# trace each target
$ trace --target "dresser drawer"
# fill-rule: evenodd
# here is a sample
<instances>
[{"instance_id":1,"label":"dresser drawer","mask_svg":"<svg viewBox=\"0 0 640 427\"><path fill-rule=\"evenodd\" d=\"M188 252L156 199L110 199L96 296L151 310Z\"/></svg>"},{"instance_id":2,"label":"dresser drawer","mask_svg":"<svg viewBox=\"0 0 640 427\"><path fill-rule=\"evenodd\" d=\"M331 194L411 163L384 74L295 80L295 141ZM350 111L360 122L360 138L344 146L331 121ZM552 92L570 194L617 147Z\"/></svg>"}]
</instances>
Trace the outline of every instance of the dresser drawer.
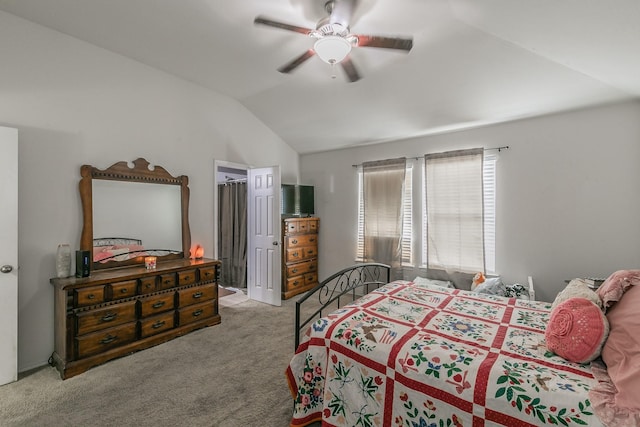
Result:
<instances>
[{"instance_id":1,"label":"dresser drawer","mask_svg":"<svg viewBox=\"0 0 640 427\"><path fill-rule=\"evenodd\" d=\"M111 306L83 312L77 314L77 335L81 335L109 327L111 327L136 320L135 309L135 301L130 301Z\"/></svg>"},{"instance_id":2,"label":"dresser drawer","mask_svg":"<svg viewBox=\"0 0 640 427\"><path fill-rule=\"evenodd\" d=\"M296 233L298 232L298 222L296 221L285 221L285 227L284 225L285 234Z\"/></svg>"},{"instance_id":3,"label":"dresser drawer","mask_svg":"<svg viewBox=\"0 0 640 427\"><path fill-rule=\"evenodd\" d=\"M302 220L298 222L298 232L300 233L304 233L308 232L309 227L309 223L308 220Z\"/></svg>"},{"instance_id":4,"label":"dresser drawer","mask_svg":"<svg viewBox=\"0 0 640 427\"><path fill-rule=\"evenodd\" d=\"M141 320L140 321L140 327L141 339L164 331L170 329L174 328L175 315L175 311L165 313Z\"/></svg>"},{"instance_id":5,"label":"dresser drawer","mask_svg":"<svg viewBox=\"0 0 640 427\"><path fill-rule=\"evenodd\" d=\"M132 297L136 295L137 284L137 280L130 280L128 281L114 283L110 284L112 299L118 299Z\"/></svg>"},{"instance_id":6,"label":"dresser drawer","mask_svg":"<svg viewBox=\"0 0 640 427\"><path fill-rule=\"evenodd\" d=\"M195 304L190 306L179 309L179 314L178 318L179 326L183 326L190 323L216 315L216 300L211 300L199 304Z\"/></svg>"},{"instance_id":7,"label":"dresser drawer","mask_svg":"<svg viewBox=\"0 0 640 427\"><path fill-rule=\"evenodd\" d=\"M316 232L316 234L319 230L319 223L318 219L309 219L308 222L308 231L311 232Z\"/></svg>"},{"instance_id":8,"label":"dresser drawer","mask_svg":"<svg viewBox=\"0 0 640 427\"><path fill-rule=\"evenodd\" d=\"M174 309L175 292L169 292L139 300L140 310L140 316L145 317L163 312Z\"/></svg>"},{"instance_id":9,"label":"dresser drawer","mask_svg":"<svg viewBox=\"0 0 640 427\"><path fill-rule=\"evenodd\" d=\"M180 286L184 286L192 284L196 282L196 270L194 269L189 269L191 270L186 270L178 272L178 285Z\"/></svg>"},{"instance_id":10,"label":"dresser drawer","mask_svg":"<svg viewBox=\"0 0 640 427\"><path fill-rule=\"evenodd\" d=\"M296 248L306 246L312 246L317 245L317 234L307 234L303 235L287 236L286 239L286 248Z\"/></svg>"},{"instance_id":11,"label":"dresser drawer","mask_svg":"<svg viewBox=\"0 0 640 427\"><path fill-rule=\"evenodd\" d=\"M211 281L216 280L215 267L210 267L212 268L200 268L199 271L199 275L200 281Z\"/></svg>"},{"instance_id":12,"label":"dresser drawer","mask_svg":"<svg viewBox=\"0 0 640 427\"><path fill-rule=\"evenodd\" d=\"M197 286L185 289L178 290L178 307L184 307L193 304L208 300L215 299L217 296L217 289L215 284L206 284L208 285Z\"/></svg>"},{"instance_id":13,"label":"dresser drawer","mask_svg":"<svg viewBox=\"0 0 640 427\"><path fill-rule=\"evenodd\" d=\"M133 341L136 337L136 322L132 322L123 325L76 337L77 349L77 357L81 358L104 352L109 349L123 345Z\"/></svg>"},{"instance_id":14,"label":"dresser drawer","mask_svg":"<svg viewBox=\"0 0 640 427\"><path fill-rule=\"evenodd\" d=\"M101 303L105 301L105 286L94 286L74 290L74 306L77 307L92 305Z\"/></svg>"},{"instance_id":15,"label":"dresser drawer","mask_svg":"<svg viewBox=\"0 0 640 427\"><path fill-rule=\"evenodd\" d=\"M304 276L297 276L292 278L288 278L286 282L286 291L291 291L300 287L304 287L305 285L305 280Z\"/></svg>"},{"instance_id":16,"label":"dresser drawer","mask_svg":"<svg viewBox=\"0 0 640 427\"><path fill-rule=\"evenodd\" d=\"M296 262L316 257L317 255L317 248L312 246L307 246L293 249L286 249L285 263Z\"/></svg>"},{"instance_id":17,"label":"dresser drawer","mask_svg":"<svg viewBox=\"0 0 640 427\"><path fill-rule=\"evenodd\" d=\"M170 273L168 274L163 274L159 276L160 280L158 286L158 290L164 290L172 288L176 286L176 277L175 273Z\"/></svg>"},{"instance_id":18,"label":"dresser drawer","mask_svg":"<svg viewBox=\"0 0 640 427\"><path fill-rule=\"evenodd\" d=\"M304 277L305 285L307 285L307 286L316 284L318 281L318 277L317 273L307 273L309 274L305 274Z\"/></svg>"},{"instance_id":19,"label":"dresser drawer","mask_svg":"<svg viewBox=\"0 0 640 427\"><path fill-rule=\"evenodd\" d=\"M140 293L143 294L151 293L156 291L157 277L158 276L153 276L149 277L144 277L139 279L140 285Z\"/></svg>"},{"instance_id":20,"label":"dresser drawer","mask_svg":"<svg viewBox=\"0 0 640 427\"><path fill-rule=\"evenodd\" d=\"M307 261L294 264L287 266L286 276L291 277L311 272L317 272L317 261Z\"/></svg>"}]
</instances>

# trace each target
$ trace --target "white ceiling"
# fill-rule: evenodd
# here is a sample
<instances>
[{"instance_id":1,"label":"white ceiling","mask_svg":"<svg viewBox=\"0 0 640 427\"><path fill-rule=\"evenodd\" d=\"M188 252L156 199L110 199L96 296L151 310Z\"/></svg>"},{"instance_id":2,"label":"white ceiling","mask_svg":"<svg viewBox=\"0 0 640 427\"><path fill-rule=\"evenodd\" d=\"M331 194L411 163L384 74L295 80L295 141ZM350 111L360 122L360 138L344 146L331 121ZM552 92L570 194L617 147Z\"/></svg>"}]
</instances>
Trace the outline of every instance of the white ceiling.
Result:
<instances>
[{"instance_id":1,"label":"white ceiling","mask_svg":"<svg viewBox=\"0 0 640 427\"><path fill-rule=\"evenodd\" d=\"M157 68L235 98L301 154L356 145L387 141L534 116L640 96L640 1L629 0L361 0L351 23L351 31L360 34L413 36L414 46L410 53L374 48L355 48L351 55L363 79L349 84L339 68L336 79L332 79L330 66L313 57L291 74L280 74L276 69L311 47L314 40L293 32L252 24L257 14L311 29L325 13L323 0L0 0L0 9Z\"/></svg>"}]
</instances>

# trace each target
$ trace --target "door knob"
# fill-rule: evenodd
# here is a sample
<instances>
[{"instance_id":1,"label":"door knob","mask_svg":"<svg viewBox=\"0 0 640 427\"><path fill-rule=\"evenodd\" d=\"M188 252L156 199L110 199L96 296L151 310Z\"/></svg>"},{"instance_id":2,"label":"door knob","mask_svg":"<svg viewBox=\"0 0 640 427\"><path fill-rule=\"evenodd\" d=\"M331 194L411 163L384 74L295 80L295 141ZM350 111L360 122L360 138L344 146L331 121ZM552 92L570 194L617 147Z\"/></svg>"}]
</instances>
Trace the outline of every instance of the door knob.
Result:
<instances>
[{"instance_id":1,"label":"door knob","mask_svg":"<svg viewBox=\"0 0 640 427\"><path fill-rule=\"evenodd\" d=\"M278 242L277 241L273 241L272 243L274 246L278 246Z\"/></svg>"},{"instance_id":2,"label":"door knob","mask_svg":"<svg viewBox=\"0 0 640 427\"><path fill-rule=\"evenodd\" d=\"M3 273L10 273L13 269L14 268L10 265L2 265L4 266L0 267L0 272Z\"/></svg>"}]
</instances>

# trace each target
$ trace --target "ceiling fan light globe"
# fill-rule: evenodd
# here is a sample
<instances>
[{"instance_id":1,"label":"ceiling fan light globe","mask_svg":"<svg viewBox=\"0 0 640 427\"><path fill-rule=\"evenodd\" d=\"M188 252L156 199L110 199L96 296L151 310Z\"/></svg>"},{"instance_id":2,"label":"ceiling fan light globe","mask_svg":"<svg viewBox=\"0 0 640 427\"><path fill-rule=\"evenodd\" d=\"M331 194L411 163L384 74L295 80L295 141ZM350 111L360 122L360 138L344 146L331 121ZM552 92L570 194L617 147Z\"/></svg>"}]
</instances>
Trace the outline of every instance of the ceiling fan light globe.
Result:
<instances>
[{"instance_id":1,"label":"ceiling fan light globe","mask_svg":"<svg viewBox=\"0 0 640 427\"><path fill-rule=\"evenodd\" d=\"M320 59L329 64L341 63L351 51L352 45L345 38L338 36L325 36L315 42L314 47L315 52L320 58Z\"/></svg>"}]
</instances>

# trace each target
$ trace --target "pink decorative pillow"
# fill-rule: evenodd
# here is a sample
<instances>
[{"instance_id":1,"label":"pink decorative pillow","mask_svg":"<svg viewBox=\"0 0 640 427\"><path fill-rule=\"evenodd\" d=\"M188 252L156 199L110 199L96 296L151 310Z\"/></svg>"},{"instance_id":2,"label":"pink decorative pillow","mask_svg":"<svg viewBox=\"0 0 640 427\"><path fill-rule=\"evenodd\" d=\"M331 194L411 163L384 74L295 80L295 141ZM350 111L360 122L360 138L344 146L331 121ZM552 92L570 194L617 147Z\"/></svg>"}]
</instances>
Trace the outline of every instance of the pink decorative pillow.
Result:
<instances>
[{"instance_id":1,"label":"pink decorative pillow","mask_svg":"<svg viewBox=\"0 0 640 427\"><path fill-rule=\"evenodd\" d=\"M633 285L640 285L640 270L620 270L611 274L599 288L598 287L597 293L602 301L605 314L608 309L621 299L624 293Z\"/></svg>"},{"instance_id":2,"label":"pink decorative pillow","mask_svg":"<svg viewBox=\"0 0 640 427\"><path fill-rule=\"evenodd\" d=\"M609 337L602 350L602 358L607 366L607 371L617 391L615 402L618 408L627 408L633 411L640 411L640 285L630 285L622 296L609 310L606 315L611 329Z\"/></svg>"},{"instance_id":3,"label":"pink decorative pillow","mask_svg":"<svg viewBox=\"0 0 640 427\"><path fill-rule=\"evenodd\" d=\"M570 298L556 306L551 313L549 322L545 332L545 337L547 348L556 354L570 361L580 363L587 363L599 356L609 331L609 326L606 318L599 307L589 300L584 298Z\"/></svg>"}]
</instances>

